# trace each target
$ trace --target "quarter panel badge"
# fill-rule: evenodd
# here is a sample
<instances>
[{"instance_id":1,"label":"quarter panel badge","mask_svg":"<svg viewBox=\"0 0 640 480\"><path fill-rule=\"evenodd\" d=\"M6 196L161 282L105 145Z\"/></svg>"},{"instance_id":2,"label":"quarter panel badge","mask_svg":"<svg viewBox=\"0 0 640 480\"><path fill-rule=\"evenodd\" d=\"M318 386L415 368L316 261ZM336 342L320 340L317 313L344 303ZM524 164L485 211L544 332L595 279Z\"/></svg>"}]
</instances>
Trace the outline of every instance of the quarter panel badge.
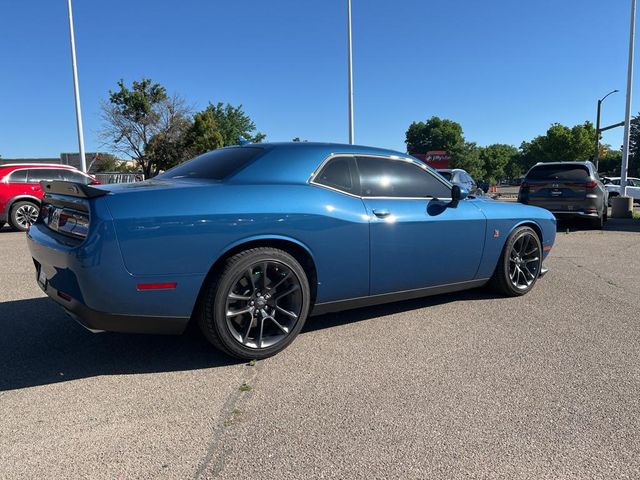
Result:
<instances>
[{"instance_id":1,"label":"quarter panel badge","mask_svg":"<svg viewBox=\"0 0 640 480\"><path fill-rule=\"evenodd\" d=\"M493 238L499 238L500 234L500 231L498 229L494 229Z\"/></svg>"}]
</instances>

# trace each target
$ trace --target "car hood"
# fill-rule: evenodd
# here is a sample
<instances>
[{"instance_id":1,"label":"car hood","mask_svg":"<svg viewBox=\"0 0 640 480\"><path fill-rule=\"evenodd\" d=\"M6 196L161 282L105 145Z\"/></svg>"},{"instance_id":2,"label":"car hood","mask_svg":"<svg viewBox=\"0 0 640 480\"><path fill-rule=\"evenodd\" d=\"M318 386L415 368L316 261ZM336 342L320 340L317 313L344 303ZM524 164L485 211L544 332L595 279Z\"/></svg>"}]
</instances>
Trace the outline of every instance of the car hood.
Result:
<instances>
[{"instance_id":1,"label":"car hood","mask_svg":"<svg viewBox=\"0 0 640 480\"><path fill-rule=\"evenodd\" d=\"M555 222L555 217L550 211L536 206L526 205L517 202L505 201L498 201L490 197L480 196L472 200L478 208L482 210L488 218L511 218L534 219L546 219Z\"/></svg>"}]
</instances>

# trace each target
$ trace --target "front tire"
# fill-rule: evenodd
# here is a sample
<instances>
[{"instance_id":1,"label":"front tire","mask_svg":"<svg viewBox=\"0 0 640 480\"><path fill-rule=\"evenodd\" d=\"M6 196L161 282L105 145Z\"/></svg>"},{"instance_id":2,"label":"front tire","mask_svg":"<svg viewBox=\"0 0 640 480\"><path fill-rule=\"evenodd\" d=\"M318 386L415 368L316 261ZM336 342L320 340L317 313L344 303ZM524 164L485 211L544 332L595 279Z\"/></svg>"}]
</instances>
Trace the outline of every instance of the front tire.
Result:
<instances>
[{"instance_id":1,"label":"front tire","mask_svg":"<svg viewBox=\"0 0 640 480\"><path fill-rule=\"evenodd\" d=\"M17 201L12 207L10 211L9 222L14 230L23 231L27 231L30 225L34 223L37 219L39 214L39 206L32 202L26 201Z\"/></svg>"},{"instance_id":2,"label":"front tire","mask_svg":"<svg viewBox=\"0 0 640 480\"><path fill-rule=\"evenodd\" d=\"M232 356L242 359L262 359L273 355L284 349L292 342L303 327L310 309L311 297L309 282L304 270L295 258L286 252L275 248L262 247L244 251L229 258L222 269L212 280L206 288L199 320L200 327L206 338L217 348Z\"/></svg>"},{"instance_id":3,"label":"front tire","mask_svg":"<svg viewBox=\"0 0 640 480\"><path fill-rule=\"evenodd\" d=\"M526 226L522 226L515 229L507 239L493 276L490 281L490 286L496 291L507 296L520 296L529 292L533 287L539 276L542 265L542 247L539 237L533 229Z\"/></svg>"}]
</instances>

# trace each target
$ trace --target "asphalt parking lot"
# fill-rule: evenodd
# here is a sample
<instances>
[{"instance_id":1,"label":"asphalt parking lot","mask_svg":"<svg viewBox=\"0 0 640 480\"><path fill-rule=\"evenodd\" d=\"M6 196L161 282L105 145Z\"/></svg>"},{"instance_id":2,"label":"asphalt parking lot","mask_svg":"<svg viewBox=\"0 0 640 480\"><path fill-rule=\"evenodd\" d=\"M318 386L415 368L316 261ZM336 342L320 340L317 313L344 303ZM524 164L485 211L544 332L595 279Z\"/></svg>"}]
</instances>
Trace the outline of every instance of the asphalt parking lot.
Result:
<instances>
[{"instance_id":1,"label":"asphalt parking lot","mask_svg":"<svg viewBox=\"0 0 640 480\"><path fill-rule=\"evenodd\" d=\"M299 338L283 353L254 365L236 362L216 352L196 333L173 337L89 333L72 321L38 290L23 234L2 230L0 239L0 479L43 478L368 478L545 478L640 478L640 223L617 220L601 232L561 227L548 264L550 271L527 297L507 299L479 290L312 318Z\"/></svg>"}]
</instances>

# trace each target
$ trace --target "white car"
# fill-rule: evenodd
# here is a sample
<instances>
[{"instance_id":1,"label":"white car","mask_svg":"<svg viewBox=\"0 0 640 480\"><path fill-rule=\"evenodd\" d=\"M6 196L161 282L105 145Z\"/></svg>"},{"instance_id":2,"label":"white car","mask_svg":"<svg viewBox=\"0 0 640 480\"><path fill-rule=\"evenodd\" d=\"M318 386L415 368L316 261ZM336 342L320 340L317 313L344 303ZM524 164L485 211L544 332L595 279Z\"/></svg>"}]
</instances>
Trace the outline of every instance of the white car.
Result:
<instances>
[{"instance_id":1,"label":"white car","mask_svg":"<svg viewBox=\"0 0 640 480\"><path fill-rule=\"evenodd\" d=\"M611 198L620 195L621 188L620 183L620 177L606 177L603 181L605 187L609 193L609 204L611 204ZM640 179L633 177L627 177L627 195L633 198L635 203L640 203Z\"/></svg>"}]
</instances>

